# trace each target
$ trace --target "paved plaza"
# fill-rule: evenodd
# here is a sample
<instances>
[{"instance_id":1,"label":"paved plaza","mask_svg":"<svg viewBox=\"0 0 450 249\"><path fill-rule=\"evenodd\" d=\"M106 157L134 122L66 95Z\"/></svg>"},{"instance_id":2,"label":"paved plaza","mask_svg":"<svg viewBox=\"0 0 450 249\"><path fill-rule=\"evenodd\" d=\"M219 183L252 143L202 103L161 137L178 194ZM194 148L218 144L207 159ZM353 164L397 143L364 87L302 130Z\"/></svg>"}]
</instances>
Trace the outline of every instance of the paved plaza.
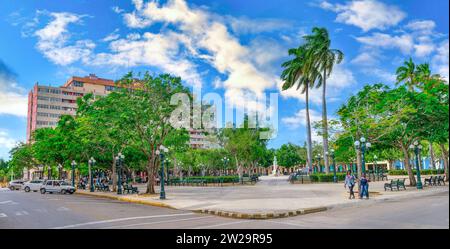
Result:
<instances>
[{"instance_id":1,"label":"paved plaza","mask_svg":"<svg viewBox=\"0 0 450 249\"><path fill-rule=\"evenodd\" d=\"M370 188L371 196L370 200L348 199L348 193L342 182L338 183L291 184L287 180L286 176L275 177L269 176L262 176L261 181L254 185L239 185L222 187L218 186L199 187L181 186L166 186L166 193L167 199L163 201L159 200L159 195L149 196L135 195L122 195L123 200L127 200L133 202L146 202L152 205L161 206L169 206L179 210L194 211L204 210L242 213L251 214L286 212L303 209L318 208L324 207L327 208L359 206L392 199L413 198L437 193L448 192L448 186L437 186L427 187L423 190L418 190L412 187L399 191L384 191L384 185L387 181L370 182ZM97 192L93 195L117 197L116 193L107 193ZM138 185L141 193L145 191L145 185ZM80 190L81 194L93 194L86 191ZM403 176L393 178L404 178Z\"/></svg>"}]
</instances>

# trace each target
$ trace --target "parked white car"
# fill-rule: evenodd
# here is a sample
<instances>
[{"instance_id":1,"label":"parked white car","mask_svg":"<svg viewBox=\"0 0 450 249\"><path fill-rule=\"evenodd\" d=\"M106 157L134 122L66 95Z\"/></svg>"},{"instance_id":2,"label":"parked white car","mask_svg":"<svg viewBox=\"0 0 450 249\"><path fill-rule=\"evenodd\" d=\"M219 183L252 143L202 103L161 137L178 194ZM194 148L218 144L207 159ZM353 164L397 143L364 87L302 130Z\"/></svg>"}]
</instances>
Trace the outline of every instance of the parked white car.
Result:
<instances>
[{"instance_id":1,"label":"parked white car","mask_svg":"<svg viewBox=\"0 0 450 249\"><path fill-rule=\"evenodd\" d=\"M24 182L23 180L14 180L10 182L9 181L8 188L11 190L21 190L23 186Z\"/></svg>"},{"instance_id":2,"label":"parked white car","mask_svg":"<svg viewBox=\"0 0 450 249\"><path fill-rule=\"evenodd\" d=\"M77 190L67 182L62 180L47 180L45 181L44 181L40 188L40 193L43 194L48 193L46 192L53 193L58 193L65 194L67 193L72 194Z\"/></svg>"},{"instance_id":3,"label":"parked white car","mask_svg":"<svg viewBox=\"0 0 450 249\"><path fill-rule=\"evenodd\" d=\"M24 191L27 192L33 191L34 192L40 191L42 185L44 181L45 180L41 180L37 179L39 180L32 180L25 183L23 187Z\"/></svg>"}]
</instances>

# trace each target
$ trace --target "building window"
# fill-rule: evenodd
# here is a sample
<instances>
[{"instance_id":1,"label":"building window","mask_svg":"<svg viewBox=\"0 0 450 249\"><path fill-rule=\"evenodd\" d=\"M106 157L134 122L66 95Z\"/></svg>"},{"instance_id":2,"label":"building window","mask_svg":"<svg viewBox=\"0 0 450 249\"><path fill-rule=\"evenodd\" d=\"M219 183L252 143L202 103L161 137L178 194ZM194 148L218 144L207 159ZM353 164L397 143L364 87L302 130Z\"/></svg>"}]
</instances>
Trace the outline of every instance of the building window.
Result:
<instances>
[{"instance_id":1,"label":"building window","mask_svg":"<svg viewBox=\"0 0 450 249\"><path fill-rule=\"evenodd\" d=\"M108 91L114 91L115 89L115 87L113 86L105 86L105 90Z\"/></svg>"},{"instance_id":2,"label":"building window","mask_svg":"<svg viewBox=\"0 0 450 249\"><path fill-rule=\"evenodd\" d=\"M57 94L61 94L61 90L57 89L50 89L50 93Z\"/></svg>"},{"instance_id":3,"label":"building window","mask_svg":"<svg viewBox=\"0 0 450 249\"><path fill-rule=\"evenodd\" d=\"M40 104L38 104L37 107L40 108L47 109L50 107L48 105Z\"/></svg>"},{"instance_id":4,"label":"building window","mask_svg":"<svg viewBox=\"0 0 450 249\"><path fill-rule=\"evenodd\" d=\"M83 83L78 81L73 81L73 86L76 87L83 87Z\"/></svg>"},{"instance_id":5,"label":"building window","mask_svg":"<svg viewBox=\"0 0 450 249\"><path fill-rule=\"evenodd\" d=\"M37 125L48 125L48 122L46 121L42 121L38 120L36 121Z\"/></svg>"}]
</instances>

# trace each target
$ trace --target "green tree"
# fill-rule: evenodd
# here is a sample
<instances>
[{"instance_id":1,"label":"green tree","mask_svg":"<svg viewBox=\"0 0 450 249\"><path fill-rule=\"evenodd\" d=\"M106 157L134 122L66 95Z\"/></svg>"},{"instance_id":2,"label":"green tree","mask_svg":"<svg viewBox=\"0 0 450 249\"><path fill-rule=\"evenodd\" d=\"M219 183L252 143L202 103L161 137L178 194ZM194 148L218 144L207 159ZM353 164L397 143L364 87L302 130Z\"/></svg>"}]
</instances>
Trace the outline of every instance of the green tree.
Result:
<instances>
[{"instance_id":1,"label":"green tree","mask_svg":"<svg viewBox=\"0 0 450 249\"><path fill-rule=\"evenodd\" d=\"M119 83L127 88L119 93L126 97L122 99L121 105L124 111L120 113L122 128L127 130L130 136L130 145L140 150L146 157L149 180L147 186L147 193L151 194L155 193L155 179L160 163L159 157L156 152L159 150L161 145L168 147L171 145L169 138L171 133L187 133L186 129L175 129L170 122L171 114L181 104L175 105L171 105L171 97L175 94L179 93L190 94L188 89L182 85L180 78L164 74L157 76L153 76L146 72L141 79L136 79L131 72L124 77ZM187 142L188 136L183 136Z\"/></svg>"},{"instance_id":2,"label":"green tree","mask_svg":"<svg viewBox=\"0 0 450 249\"><path fill-rule=\"evenodd\" d=\"M309 67L306 73L311 70L315 76L311 82L316 82L316 87L318 88L322 87L322 126L323 148L323 154L325 155L329 151L328 146L328 124L327 117L326 94L326 90L327 84L326 80L330 77L335 64L339 64L342 62L344 55L342 51L330 48L331 42L327 29L323 28L314 27L312 31L313 34L305 36L307 51L307 58ZM329 163L328 156L324 158L325 169L326 173L329 173ZM316 73L317 71L322 73L320 78Z\"/></svg>"},{"instance_id":3,"label":"green tree","mask_svg":"<svg viewBox=\"0 0 450 249\"><path fill-rule=\"evenodd\" d=\"M279 165L290 168L299 165L306 160L304 159L306 158L302 158L300 152L301 154L301 148L298 146L291 143L287 143L289 144L283 144L276 152L276 154Z\"/></svg>"},{"instance_id":4,"label":"green tree","mask_svg":"<svg viewBox=\"0 0 450 249\"><path fill-rule=\"evenodd\" d=\"M309 90L314 84L314 80L317 78L321 79L321 75L316 68L312 67L308 60L306 47L304 45L297 48L289 49L289 56L294 56L294 58L290 60L283 63L282 66L284 69L281 75L281 79L283 82L282 90L284 91L296 87L296 90L300 90L301 94L305 94L306 123L306 128L307 158L307 162L308 168L312 168L312 150L311 127L310 113L309 102Z\"/></svg>"}]
</instances>

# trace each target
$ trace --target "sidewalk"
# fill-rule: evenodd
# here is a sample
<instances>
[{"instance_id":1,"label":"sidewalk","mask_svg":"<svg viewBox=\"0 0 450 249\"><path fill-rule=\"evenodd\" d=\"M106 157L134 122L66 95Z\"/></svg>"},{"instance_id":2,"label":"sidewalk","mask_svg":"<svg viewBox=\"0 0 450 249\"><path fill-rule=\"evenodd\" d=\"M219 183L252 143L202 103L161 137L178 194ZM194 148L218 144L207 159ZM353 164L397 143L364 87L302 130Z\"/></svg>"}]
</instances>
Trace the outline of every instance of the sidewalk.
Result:
<instances>
[{"instance_id":1,"label":"sidewalk","mask_svg":"<svg viewBox=\"0 0 450 249\"><path fill-rule=\"evenodd\" d=\"M314 212L323 211L330 208L372 204L381 201L392 199L412 198L416 196L427 195L449 191L449 186L440 186L426 187L420 191L415 188L409 187L405 190L399 191L384 191L384 182L370 182L370 200L349 200L347 191L342 183L297 184L293 185L287 182L287 177L262 177L260 182L255 185L220 187L180 187L170 186L166 187L166 195L167 199L163 201L159 200L159 195L149 196L135 195L125 195L119 196L114 193L108 193L98 192L92 193L82 190L78 190L78 194L92 195L136 203L193 211L237 218L273 218L291 216ZM145 185L139 185L140 192L145 192Z\"/></svg>"}]
</instances>

